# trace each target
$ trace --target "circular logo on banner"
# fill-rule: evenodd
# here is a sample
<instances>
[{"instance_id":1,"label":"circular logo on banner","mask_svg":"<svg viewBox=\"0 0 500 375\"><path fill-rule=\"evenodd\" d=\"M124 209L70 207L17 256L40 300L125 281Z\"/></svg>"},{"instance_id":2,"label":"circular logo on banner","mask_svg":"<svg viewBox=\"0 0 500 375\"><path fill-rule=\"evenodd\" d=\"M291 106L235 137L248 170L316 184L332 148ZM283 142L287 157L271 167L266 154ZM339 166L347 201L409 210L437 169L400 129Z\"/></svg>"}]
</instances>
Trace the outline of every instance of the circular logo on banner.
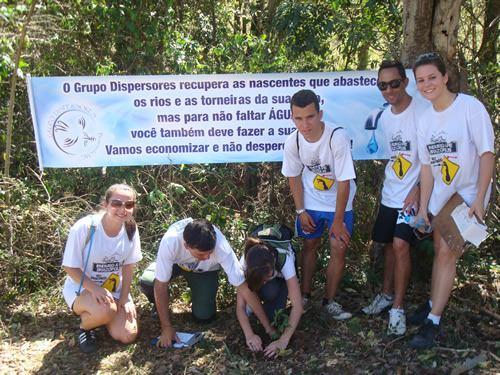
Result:
<instances>
[{"instance_id":1,"label":"circular logo on banner","mask_svg":"<svg viewBox=\"0 0 500 375\"><path fill-rule=\"evenodd\" d=\"M89 109L84 107L75 106L66 108L54 117L52 124L52 137L57 147L63 152L70 155L81 156L87 157L94 153L100 142L101 133L98 133L94 122L95 116Z\"/></svg>"}]
</instances>

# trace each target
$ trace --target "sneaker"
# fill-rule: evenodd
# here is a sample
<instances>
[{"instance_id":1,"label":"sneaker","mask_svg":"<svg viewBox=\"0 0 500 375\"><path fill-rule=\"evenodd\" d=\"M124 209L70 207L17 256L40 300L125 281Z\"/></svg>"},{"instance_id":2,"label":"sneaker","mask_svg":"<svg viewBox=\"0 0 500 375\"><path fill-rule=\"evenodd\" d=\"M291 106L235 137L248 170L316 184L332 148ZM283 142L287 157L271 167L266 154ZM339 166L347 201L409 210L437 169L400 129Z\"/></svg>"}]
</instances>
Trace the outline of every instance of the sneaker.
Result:
<instances>
[{"instance_id":1,"label":"sneaker","mask_svg":"<svg viewBox=\"0 0 500 375\"><path fill-rule=\"evenodd\" d=\"M370 305L363 308L362 312L367 315L377 315L386 310L390 309L390 308L393 304L393 297L391 296L387 296L386 294L380 293L381 294L377 294Z\"/></svg>"},{"instance_id":2,"label":"sneaker","mask_svg":"<svg viewBox=\"0 0 500 375\"><path fill-rule=\"evenodd\" d=\"M410 340L409 345L411 348L422 349L431 348L436 345L440 335L440 325L435 325L430 319L426 319L423 326L422 326L417 334Z\"/></svg>"},{"instance_id":3,"label":"sneaker","mask_svg":"<svg viewBox=\"0 0 500 375\"><path fill-rule=\"evenodd\" d=\"M328 304L324 306L327 312L333 319L338 320L344 320L352 318L352 314L348 312L344 311L342 306L334 301L333 301Z\"/></svg>"},{"instance_id":4,"label":"sneaker","mask_svg":"<svg viewBox=\"0 0 500 375\"><path fill-rule=\"evenodd\" d=\"M423 325L425 322L429 313L431 312L431 308L429 304L429 301L425 301L422 305L418 307L416 311L412 314L408 316L407 323L410 325L414 325L416 326Z\"/></svg>"},{"instance_id":5,"label":"sneaker","mask_svg":"<svg viewBox=\"0 0 500 375\"><path fill-rule=\"evenodd\" d=\"M406 330L406 318L404 310L398 309L389 309L389 322L387 331L387 335L393 335L400 336L405 334Z\"/></svg>"},{"instance_id":6,"label":"sneaker","mask_svg":"<svg viewBox=\"0 0 500 375\"><path fill-rule=\"evenodd\" d=\"M97 350L95 331L93 330L85 330L80 328L80 332L78 337L79 347L82 352L87 353L91 353Z\"/></svg>"}]
</instances>

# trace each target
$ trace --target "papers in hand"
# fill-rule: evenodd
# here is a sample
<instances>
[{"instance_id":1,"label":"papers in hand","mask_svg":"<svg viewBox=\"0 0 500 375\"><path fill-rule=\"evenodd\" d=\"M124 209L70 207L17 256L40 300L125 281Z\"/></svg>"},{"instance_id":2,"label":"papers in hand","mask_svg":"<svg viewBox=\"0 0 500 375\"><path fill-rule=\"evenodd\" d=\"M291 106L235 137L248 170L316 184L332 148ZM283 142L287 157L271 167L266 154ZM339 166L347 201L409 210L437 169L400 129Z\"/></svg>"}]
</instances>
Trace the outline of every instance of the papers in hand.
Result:
<instances>
[{"instance_id":1,"label":"papers in hand","mask_svg":"<svg viewBox=\"0 0 500 375\"><path fill-rule=\"evenodd\" d=\"M203 336L203 332L188 333L190 332L176 332L177 335L180 341L181 342L173 342L173 343L172 347L178 349L190 347L194 345L199 341L201 340ZM151 345L153 346L157 346L159 340L159 336L151 340Z\"/></svg>"},{"instance_id":2,"label":"papers in hand","mask_svg":"<svg viewBox=\"0 0 500 375\"><path fill-rule=\"evenodd\" d=\"M477 247L487 238L488 234L486 225L479 223L475 216L469 217L468 215L469 207L464 203L462 203L453 210L451 214L458 228L463 239L471 243Z\"/></svg>"}]
</instances>

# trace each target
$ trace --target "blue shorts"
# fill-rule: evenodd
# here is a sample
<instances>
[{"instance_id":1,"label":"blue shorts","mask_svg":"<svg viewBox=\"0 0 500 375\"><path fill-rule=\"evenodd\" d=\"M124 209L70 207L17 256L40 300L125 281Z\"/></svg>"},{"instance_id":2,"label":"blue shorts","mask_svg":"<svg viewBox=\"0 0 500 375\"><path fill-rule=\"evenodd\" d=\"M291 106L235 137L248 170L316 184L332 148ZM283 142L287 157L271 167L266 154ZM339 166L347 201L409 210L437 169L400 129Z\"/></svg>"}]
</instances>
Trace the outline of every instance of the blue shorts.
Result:
<instances>
[{"instance_id":1,"label":"blue shorts","mask_svg":"<svg viewBox=\"0 0 500 375\"><path fill-rule=\"evenodd\" d=\"M326 226L330 230L335 216L335 212L328 212L311 210L307 209L307 213L311 216L316 226L315 232L310 233L306 233L302 230L299 218L297 215L295 224L296 228L296 232L298 236L304 238L308 239L312 239L321 237ZM352 236L354 223L354 219L353 210L344 212L344 222L350 235Z\"/></svg>"}]
</instances>

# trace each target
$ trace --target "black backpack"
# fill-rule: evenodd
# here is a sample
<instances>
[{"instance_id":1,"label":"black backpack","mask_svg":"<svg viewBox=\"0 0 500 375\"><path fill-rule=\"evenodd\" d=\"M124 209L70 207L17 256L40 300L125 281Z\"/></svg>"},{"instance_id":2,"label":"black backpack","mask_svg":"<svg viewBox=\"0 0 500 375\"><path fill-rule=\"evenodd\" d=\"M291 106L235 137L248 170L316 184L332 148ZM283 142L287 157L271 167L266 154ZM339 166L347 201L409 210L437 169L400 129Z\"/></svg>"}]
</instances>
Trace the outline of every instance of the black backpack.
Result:
<instances>
[{"instance_id":1,"label":"black backpack","mask_svg":"<svg viewBox=\"0 0 500 375\"><path fill-rule=\"evenodd\" d=\"M276 263L275 267L280 273L286 261L287 254L292 251L295 256L295 260L294 264L297 275L297 259L296 250L292 245L292 240L294 233L288 226L280 224L275 224L271 225L267 224L260 224L251 232L251 236L259 239L268 245L274 248L276 252Z\"/></svg>"}]
</instances>

